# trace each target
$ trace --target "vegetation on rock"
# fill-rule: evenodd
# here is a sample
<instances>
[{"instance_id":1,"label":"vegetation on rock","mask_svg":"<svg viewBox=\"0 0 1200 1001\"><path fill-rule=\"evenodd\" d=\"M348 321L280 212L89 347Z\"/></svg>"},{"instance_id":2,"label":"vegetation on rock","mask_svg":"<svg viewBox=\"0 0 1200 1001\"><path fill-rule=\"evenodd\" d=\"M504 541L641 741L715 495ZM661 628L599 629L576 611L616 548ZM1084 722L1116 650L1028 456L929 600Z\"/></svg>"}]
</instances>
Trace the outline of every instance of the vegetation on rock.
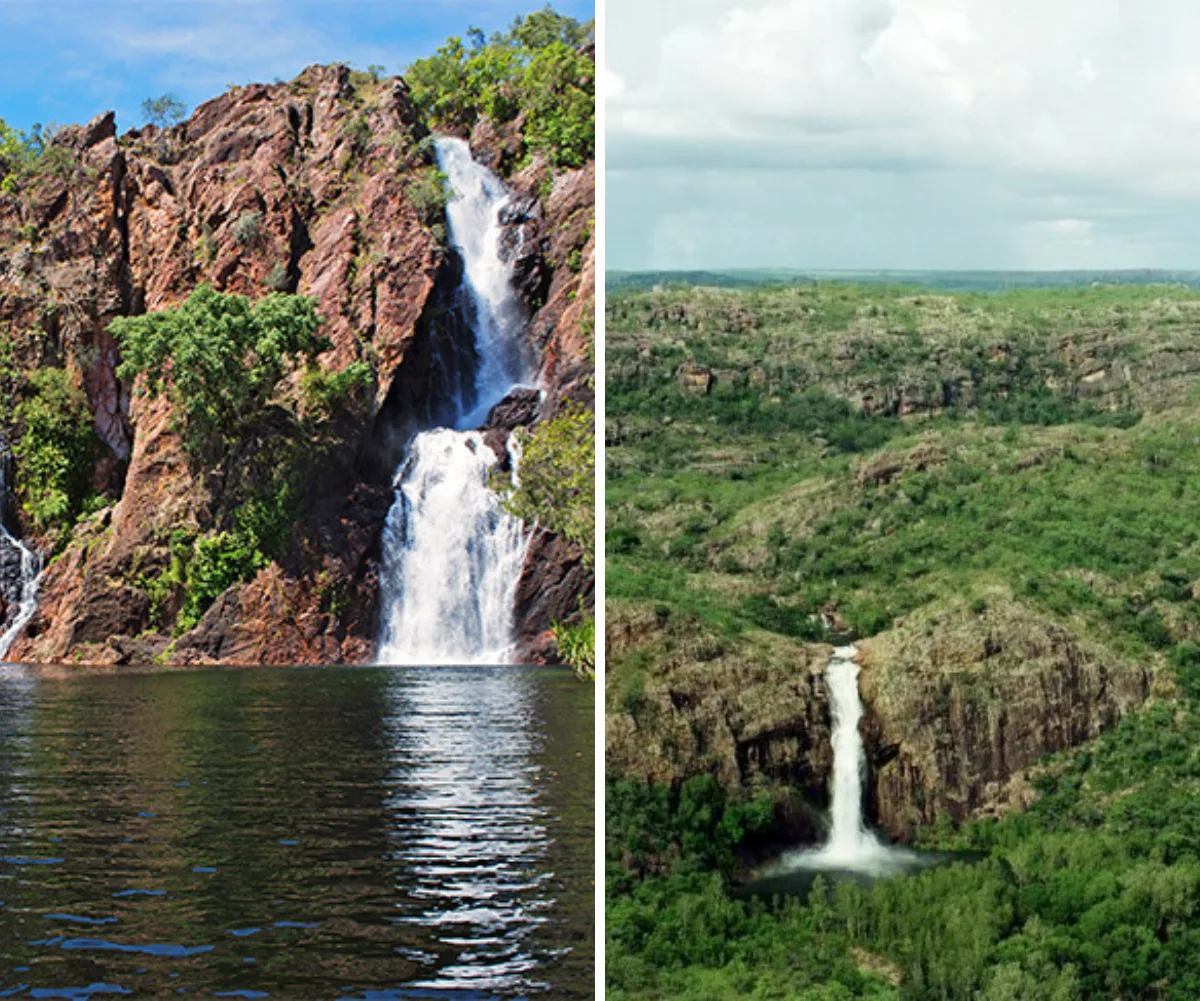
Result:
<instances>
[{"instance_id":1,"label":"vegetation on rock","mask_svg":"<svg viewBox=\"0 0 1200 1001\"><path fill-rule=\"evenodd\" d=\"M520 451L519 469L512 489L506 492L504 504L511 514L530 522L535 522L573 542L581 548L586 564L593 565L595 556L595 414L571 402L553 419L535 426L532 431L518 430L515 435ZM560 656L582 676L593 677L595 664L594 617L584 612L578 624L556 623L553 630Z\"/></svg>"},{"instance_id":2,"label":"vegetation on rock","mask_svg":"<svg viewBox=\"0 0 1200 1001\"><path fill-rule=\"evenodd\" d=\"M554 166L579 167L594 155L595 62L580 49L592 36L592 26L558 14L548 8L516 20L508 32L487 36L475 29L468 34L469 45L452 36L432 57L414 62L405 75L417 104L442 127L470 126L482 115L501 123L525 114L525 139L530 149L544 153Z\"/></svg>"},{"instance_id":3,"label":"vegetation on rock","mask_svg":"<svg viewBox=\"0 0 1200 1001\"><path fill-rule=\"evenodd\" d=\"M615 998L986 999L1189 998L1200 989L1196 934L1200 868L1194 788L1200 721L1195 697L1200 630L1200 498L1195 446L1200 439L1200 294L1175 287L1095 287L943 296L919 289L822 284L738 291L674 288L611 295L608 322L608 714L621 759L667 776L698 739L671 707L703 699L697 685L731 686L728 722L786 743L808 721L776 719L754 700L789 691L786 677L746 685L747 663L765 649L795 647L800 667L806 642L868 638L863 686L928 711L928 742L952 741L950 707L991 720L1021 709L987 702L1014 688L973 669L1016 672L1022 645L1003 631L1005 619L1038 625L1026 645L1064 644L1063 684L1093 659L1128 664L1156 680L1150 703L1099 737L1049 759L1022 777L1032 805L996 818L928 821L916 834L925 845L985 852L987 859L865 885L817 881L807 901L744 901L734 891L747 852L770 842L778 815L740 813L786 785L787 763L761 760L751 790L729 784L699 812L686 775L669 785L618 775L608 797L608 994ZM750 737L737 753L760 753ZM789 688L804 690L799 666ZM717 836L731 808L730 835Z\"/></svg>"},{"instance_id":4,"label":"vegetation on rock","mask_svg":"<svg viewBox=\"0 0 1200 1001\"><path fill-rule=\"evenodd\" d=\"M29 133L11 128L0 118L0 194L15 195L33 180L45 176L69 177L76 165L69 152L52 142L58 127L35 124Z\"/></svg>"},{"instance_id":5,"label":"vegetation on rock","mask_svg":"<svg viewBox=\"0 0 1200 1001\"><path fill-rule=\"evenodd\" d=\"M17 460L20 495L37 531L54 537L58 546L64 543L91 495L90 467L98 446L86 397L65 369L43 367L30 374L25 396L15 407L15 418L24 427L14 451Z\"/></svg>"},{"instance_id":6,"label":"vegetation on rock","mask_svg":"<svg viewBox=\"0 0 1200 1001\"><path fill-rule=\"evenodd\" d=\"M142 115L146 122L162 129L173 127L183 121L187 114L186 105L173 94L168 93L155 98L148 98L143 101L141 107Z\"/></svg>"},{"instance_id":7,"label":"vegetation on rock","mask_svg":"<svg viewBox=\"0 0 1200 1001\"><path fill-rule=\"evenodd\" d=\"M109 327L123 348L119 377L130 380L143 376L145 393L154 397L165 391L186 418L185 440L195 455L219 455L227 444L245 431L247 423L256 419L286 372L294 363L313 359L329 342L315 334L320 322L313 299L274 293L254 304L244 296L219 293L202 284L179 306L139 316L117 318Z\"/></svg>"},{"instance_id":8,"label":"vegetation on rock","mask_svg":"<svg viewBox=\"0 0 1200 1001\"><path fill-rule=\"evenodd\" d=\"M505 505L512 514L527 521L536 522L578 544L589 564L594 561L595 545L595 417L593 413L575 404L569 404L555 418L537 425L532 431L518 430L516 435L520 450L519 470L514 487L507 495Z\"/></svg>"}]
</instances>

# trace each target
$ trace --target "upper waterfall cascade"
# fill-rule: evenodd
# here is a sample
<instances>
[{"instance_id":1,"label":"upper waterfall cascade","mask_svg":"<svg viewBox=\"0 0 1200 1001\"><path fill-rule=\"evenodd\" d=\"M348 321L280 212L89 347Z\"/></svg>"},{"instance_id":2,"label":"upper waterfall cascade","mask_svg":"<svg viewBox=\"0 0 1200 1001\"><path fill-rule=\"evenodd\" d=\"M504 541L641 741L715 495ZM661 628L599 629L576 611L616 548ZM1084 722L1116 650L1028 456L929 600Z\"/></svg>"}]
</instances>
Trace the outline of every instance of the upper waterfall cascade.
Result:
<instances>
[{"instance_id":1,"label":"upper waterfall cascade","mask_svg":"<svg viewBox=\"0 0 1200 1001\"><path fill-rule=\"evenodd\" d=\"M8 463L0 456L0 606L3 610L0 620L0 661L4 660L10 648L33 616L37 608L42 558L34 549L11 533L5 523L7 500L9 488L6 471Z\"/></svg>"},{"instance_id":2,"label":"upper waterfall cascade","mask_svg":"<svg viewBox=\"0 0 1200 1001\"><path fill-rule=\"evenodd\" d=\"M455 342L450 334L432 346L440 383L452 398L441 410L449 424L417 434L395 476L396 498L388 516L383 538L382 627L378 658L382 664L470 664L507 662L511 657L513 608L528 538L522 524L504 511L488 482L497 458L475 428L485 421L489 411L513 389L531 380L533 366L525 340L526 312L513 284L512 267L501 254L501 213L512 197L498 177L473 160L467 142L444 137L437 141L438 161L451 190L447 211L451 241L463 262L463 279L453 304L461 322L446 329L470 331L469 343Z\"/></svg>"}]
</instances>

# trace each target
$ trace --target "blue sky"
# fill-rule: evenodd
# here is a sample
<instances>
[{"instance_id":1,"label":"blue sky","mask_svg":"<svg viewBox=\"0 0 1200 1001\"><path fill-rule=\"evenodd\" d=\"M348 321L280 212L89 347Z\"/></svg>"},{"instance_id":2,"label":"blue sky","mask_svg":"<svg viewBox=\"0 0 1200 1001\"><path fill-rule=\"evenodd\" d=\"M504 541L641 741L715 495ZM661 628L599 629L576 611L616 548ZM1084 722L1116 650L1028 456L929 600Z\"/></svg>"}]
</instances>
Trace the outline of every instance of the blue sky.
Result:
<instances>
[{"instance_id":1,"label":"blue sky","mask_svg":"<svg viewBox=\"0 0 1200 1001\"><path fill-rule=\"evenodd\" d=\"M106 110L116 110L119 131L141 125L140 105L143 99L172 91L191 108L223 92L227 85L292 78L309 64L343 61L362 69L376 63L397 74L415 59L429 54L451 34L462 35L471 24L488 31L506 28L516 16L544 7L546 0L380 0L162 0L154 4L123 0L0 0L0 115L9 125L27 130L34 122L63 124L85 121ZM554 9L584 21L594 17L593 0L554 0Z\"/></svg>"},{"instance_id":2,"label":"blue sky","mask_svg":"<svg viewBox=\"0 0 1200 1001\"><path fill-rule=\"evenodd\" d=\"M961 269L1200 268L1200 11L1191 0L673 0L607 0L607 265L616 269L756 267Z\"/></svg>"}]
</instances>

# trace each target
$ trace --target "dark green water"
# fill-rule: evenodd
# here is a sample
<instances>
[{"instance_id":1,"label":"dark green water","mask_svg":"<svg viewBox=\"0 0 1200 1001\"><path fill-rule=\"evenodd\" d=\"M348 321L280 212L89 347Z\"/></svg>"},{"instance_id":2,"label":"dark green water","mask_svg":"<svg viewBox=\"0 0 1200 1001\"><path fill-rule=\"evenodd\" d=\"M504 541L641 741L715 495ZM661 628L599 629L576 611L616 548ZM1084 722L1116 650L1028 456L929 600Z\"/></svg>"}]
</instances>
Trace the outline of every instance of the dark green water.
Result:
<instances>
[{"instance_id":1,"label":"dark green water","mask_svg":"<svg viewBox=\"0 0 1200 1001\"><path fill-rule=\"evenodd\" d=\"M13 668L0 679L0 998L180 997L415 999L587 998L594 988L594 878L593 687L553 670L505 667L284 669L34 679Z\"/></svg>"}]
</instances>

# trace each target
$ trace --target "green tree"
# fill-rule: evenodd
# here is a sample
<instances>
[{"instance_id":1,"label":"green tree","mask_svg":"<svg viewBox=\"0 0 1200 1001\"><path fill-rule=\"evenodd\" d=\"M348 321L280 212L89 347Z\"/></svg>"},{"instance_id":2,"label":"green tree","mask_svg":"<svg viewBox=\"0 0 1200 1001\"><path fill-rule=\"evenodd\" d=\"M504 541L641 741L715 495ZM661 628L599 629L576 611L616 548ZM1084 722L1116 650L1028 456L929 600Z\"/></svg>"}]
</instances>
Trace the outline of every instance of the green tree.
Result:
<instances>
[{"instance_id":1,"label":"green tree","mask_svg":"<svg viewBox=\"0 0 1200 1001\"><path fill-rule=\"evenodd\" d=\"M517 431L521 454L516 485L504 503L511 513L528 521L533 521L579 544L589 565L594 561L595 547L595 421L593 413L575 404L568 404L558 416L535 427L532 432Z\"/></svg>"},{"instance_id":2,"label":"green tree","mask_svg":"<svg viewBox=\"0 0 1200 1001\"><path fill-rule=\"evenodd\" d=\"M535 427L532 432L517 431L521 454L515 484L504 502L509 512L528 521L534 521L578 544L583 552L585 561L591 566L595 557L595 421L593 413L575 404L568 404L558 416ZM576 624L554 623L552 629L560 656L583 677L594 677L595 655L595 627L593 617L581 608L582 617Z\"/></svg>"},{"instance_id":3,"label":"green tree","mask_svg":"<svg viewBox=\"0 0 1200 1001\"><path fill-rule=\"evenodd\" d=\"M564 44L572 48L580 48L593 37L593 26L591 22L581 23L570 17L559 14L548 5L541 10L515 20L506 38L510 44L514 43L530 51L537 51L556 43Z\"/></svg>"},{"instance_id":4,"label":"green tree","mask_svg":"<svg viewBox=\"0 0 1200 1001\"><path fill-rule=\"evenodd\" d=\"M516 20L508 32L487 37L474 27L467 32L468 45L459 37L452 37L429 58L415 62L405 74L415 101L433 121L444 126L470 127L480 115L502 122L527 113L526 136L531 147L544 153L555 166L578 166L594 153L594 62L581 48L592 36L592 26L558 14L548 8Z\"/></svg>"},{"instance_id":5,"label":"green tree","mask_svg":"<svg viewBox=\"0 0 1200 1001\"><path fill-rule=\"evenodd\" d=\"M538 51L525 70L521 83L522 103L527 109L526 133L530 145L544 152L555 166L579 167L594 154L594 64L590 58L559 40Z\"/></svg>"},{"instance_id":6,"label":"green tree","mask_svg":"<svg viewBox=\"0 0 1200 1001\"><path fill-rule=\"evenodd\" d=\"M184 416L186 440L193 454L219 455L221 442L237 436L265 406L278 382L299 360L310 361L330 343L316 334L320 322L313 299L275 293L253 304L244 296L217 292L207 285L201 285L178 307L140 316L115 319L110 328L123 350L118 377L131 380L143 375L145 392L154 397L165 391Z\"/></svg>"},{"instance_id":7,"label":"green tree","mask_svg":"<svg viewBox=\"0 0 1200 1001\"><path fill-rule=\"evenodd\" d=\"M0 193L11 195L16 193L25 182L39 173L52 173L62 177L68 176L75 162L67 149L51 144L58 126L35 124L29 133L14 129L0 119Z\"/></svg>"},{"instance_id":8,"label":"green tree","mask_svg":"<svg viewBox=\"0 0 1200 1001\"><path fill-rule=\"evenodd\" d=\"M186 105L177 99L174 94L168 93L155 98L148 98L143 101L141 107L142 114L146 122L162 129L170 128L178 124L186 117L187 111Z\"/></svg>"},{"instance_id":9,"label":"green tree","mask_svg":"<svg viewBox=\"0 0 1200 1001\"><path fill-rule=\"evenodd\" d=\"M63 368L44 368L34 371L29 380L29 395L17 405L15 415L23 425L22 434L14 450L20 469L19 480L25 506L39 532L59 531L62 542L81 512L90 489L92 466L98 444L85 395Z\"/></svg>"}]
</instances>

